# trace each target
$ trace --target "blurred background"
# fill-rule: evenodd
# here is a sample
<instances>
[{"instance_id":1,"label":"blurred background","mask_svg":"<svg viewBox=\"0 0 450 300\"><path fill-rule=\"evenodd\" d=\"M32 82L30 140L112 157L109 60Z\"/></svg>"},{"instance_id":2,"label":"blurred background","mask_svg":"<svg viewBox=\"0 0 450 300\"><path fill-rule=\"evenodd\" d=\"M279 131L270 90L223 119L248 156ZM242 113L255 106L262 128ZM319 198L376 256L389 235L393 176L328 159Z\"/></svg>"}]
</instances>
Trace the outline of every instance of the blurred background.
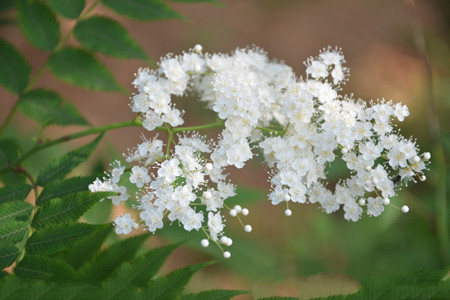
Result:
<instances>
[{"instance_id":1,"label":"blurred background","mask_svg":"<svg viewBox=\"0 0 450 300\"><path fill-rule=\"evenodd\" d=\"M179 231L175 226L168 227L147 241L148 247L193 238L173 254L163 272L194 263L214 259L220 261L195 275L188 287L193 291L222 288L252 290L254 296L300 296L302 300L341 291L357 291L358 281L371 276L418 269L424 267L439 268L449 264L448 253L443 253L441 242L449 237L438 237L438 224L447 213L446 179L450 145L449 119L450 89L450 1L446 0L277 0L222 0L223 5L200 3L189 4L169 2L172 8L189 18L190 22L173 20L145 23L122 18L122 22L155 62L168 53L178 54L198 43L203 45L204 52L229 52L238 47L256 45L269 52L269 57L284 61L300 76L304 74L303 61L328 45L342 47L351 76L342 93L349 93L368 101L382 98L407 104L411 115L398 126L405 137L414 135L421 150L433 153L427 181L414 184L401 192L392 202L394 206L410 205L411 213L403 214L396 207L388 207L380 218L366 217L356 223L346 222L340 212L329 216L313 205L292 205L292 217L284 217L284 208L272 206L265 195L269 190L267 169L256 160L240 170L230 170L232 181L243 186L235 202L249 208L250 214L244 221L254 226L251 234L245 233L236 220L229 218L227 233L234 241L231 259L223 261L219 250L212 246L206 251L199 246L199 237ZM132 90L131 83L138 68L147 66L141 60L119 60L100 55L100 60L111 69L122 86L129 89L130 93L100 93L79 89L56 80L47 69L36 85L55 88L66 100L72 101L91 124L96 126L133 119L134 115L128 106ZM141 141L139 128L127 128L108 132L93 157L76 171L80 174L107 169L110 162ZM22 50L36 71L48 55L32 47L24 38L16 26L0 26L0 35ZM28 163L37 167L50 159L92 139L88 137L44 152ZM29 145L38 130L36 123L24 117L17 117L7 133L30 136ZM86 218L93 222L103 222L118 214L105 202L94 208ZM201 105L185 101L183 105L189 124L200 124L203 113ZM0 120L4 120L16 98L0 87ZM81 129L76 127L50 128L45 136L54 137ZM440 143L436 137L437 131L431 129L438 117L440 124ZM74 23L62 19L62 27L67 32ZM106 8L98 7L96 14L112 15ZM341 172L338 167L332 171L332 179L337 180ZM426 42L426 56L420 45L422 39ZM246 295L234 299L252 299ZM433 113L434 104L438 115Z\"/></svg>"}]
</instances>

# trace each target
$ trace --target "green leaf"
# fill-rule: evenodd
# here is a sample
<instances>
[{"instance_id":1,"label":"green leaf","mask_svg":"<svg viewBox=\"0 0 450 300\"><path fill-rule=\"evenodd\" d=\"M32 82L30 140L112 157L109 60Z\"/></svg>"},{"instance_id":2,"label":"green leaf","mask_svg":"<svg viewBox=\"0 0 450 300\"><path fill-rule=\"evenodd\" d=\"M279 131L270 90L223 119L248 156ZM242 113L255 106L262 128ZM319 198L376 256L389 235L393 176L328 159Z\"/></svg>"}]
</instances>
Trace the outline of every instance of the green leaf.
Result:
<instances>
[{"instance_id":1,"label":"green leaf","mask_svg":"<svg viewBox=\"0 0 450 300\"><path fill-rule=\"evenodd\" d=\"M248 294L250 292L245 291L229 290L213 290L209 291L204 291L197 293L188 294L181 297L180 296L180 300L228 300L235 296L244 294Z\"/></svg>"},{"instance_id":2,"label":"green leaf","mask_svg":"<svg viewBox=\"0 0 450 300\"><path fill-rule=\"evenodd\" d=\"M23 94L19 99L18 106L19 111L28 117L35 120L43 127L53 124L60 125L90 125L79 113L71 103L63 103L62 98L56 93L50 90L36 89Z\"/></svg>"},{"instance_id":3,"label":"green leaf","mask_svg":"<svg viewBox=\"0 0 450 300\"><path fill-rule=\"evenodd\" d=\"M0 283L0 300L9 300L14 299L12 300L30 299L29 294L30 296L30 291L29 287L31 282L21 280L15 276L6 276Z\"/></svg>"},{"instance_id":4,"label":"green leaf","mask_svg":"<svg viewBox=\"0 0 450 300\"><path fill-rule=\"evenodd\" d=\"M148 57L142 49L137 43L129 34L126 28L116 21L110 18L102 16L94 16L88 19L80 21L74 28L74 35L81 43L88 50L101 52L107 55L122 58L135 58L148 59Z\"/></svg>"},{"instance_id":5,"label":"green leaf","mask_svg":"<svg viewBox=\"0 0 450 300\"><path fill-rule=\"evenodd\" d=\"M66 249L72 246L82 239L100 228L99 225L93 225L82 223L75 223L71 224L63 224L50 227L43 230L35 231L27 241L25 248L29 254L52 254Z\"/></svg>"},{"instance_id":6,"label":"green leaf","mask_svg":"<svg viewBox=\"0 0 450 300\"><path fill-rule=\"evenodd\" d=\"M92 233L88 236L83 239L72 247L65 253L60 257L64 260L71 265L74 269L79 269L82 265L91 260L98 251L103 244L106 238L111 232L113 228L109 223L101 229L97 231Z\"/></svg>"},{"instance_id":7,"label":"green leaf","mask_svg":"<svg viewBox=\"0 0 450 300\"><path fill-rule=\"evenodd\" d=\"M130 0L126 1L118 0L102 0L103 4L113 10L117 13L123 15L136 19L144 21L157 20L170 19L174 18L181 19L185 19L185 18L169 8L165 3L160 0Z\"/></svg>"},{"instance_id":8,"label":"green leaf","mask_svg":"<svg viewBox=\"0 0 450 300\"><path fill-rule=\"evenodd\" d=\"M140 287L145 287L158 270L167 257L179 244L174 244L167 246L154 249L130 263L125 263L117 269L114 276L106 281L104 284L104 294L105 298L123 299L132 292L129 287L131 286Z\"/></svg>"},{"instance_id":9,"label":"green leaf","mask_svg":"<svg viewBox=\"0 0 450 300\"><path fill-rule=\"evenodd\" d=\"M0 204L5 203L11 201L17 200L21 201L25 199L31 190L32 186L28 184L23 183L19 183L17 184L13 184L5 186L1 188L0 189Z\"/></svg>"},{"instance_id":10,"label":"green leaf","mask_svg":"<svg viewBox=\"0 0 450 300\"><path fill-rule=\"evenodd\" d=\"M60 37L60 33L58 20L51 10L42 2L34 0L17 0L17 11L19 24L23 33L30 43L31 43L36 47L43 50L53 50L56 46Z\"/></svg>"},{"instance_id":11,"label":"green leaf","mask_svg":"<svg viewBox=\"0 0 450 300\"><path fill-rule=\"evenodd\" d=\"M86 264L78 271L79 279L87 282L96 281L102 281L111 275L113 271L126 261L133 259L135 254L144 241L149 237L149 234L143 234L122 241L112 245L97 256L95 260Z\"/></svg>"},{"instance_id":12,"label":"green leaf","mask_svg":"<svg viewBox=\"0 0 450 300\"><path fill-rule=\"evenodd\" d=\"M1 270L13 264L19 257L21 252L13 244L9 243L1 243L0 246L0 270Z\"/></svg>"},{"instance_id":13,"label":"green leaf","mask_svg":"<svg viewBox=\"0 0 450 300\"><path fill-rule=\"evenodd\" d=\"M111 72L90 53L81 49L70 47L55 52L49 59L48 64L54 76L66 82L88 89L99 91L123 91L123 90L116 81Z\"/></svg>"},{"instance_id":14,"label":"green leaf","mask_svg":"<svg viewBox=\"0 0 450 300\"><path fill-rule=\"evenodd\" d=\"M0 168L11 166L18 158L21 152L20 147L17 141L13 139L4 139L0 141ZM23 173L20 173L14 170L9 171L0 175L0 180L2 180L5 185L23 183L26 178Z\"/></svg>"},{"instance_id":15,"label":"green leaf","mask_svg":"<svg viewBox=\"0 0 450 300\"><path fill-rule=\"evenodd\" d=\"M17 276L22 277L37 279L47 279L53 277L58 280L61 280L73 278L77 275L73 268L61 259L54 258L50 258L45 256L37 255L25 255L24 257L17 265L14 269L14 272Z\"/></svg>"},{"instance_id":16,"label":"green leaf","mask_svg":"<svg viewBox=\"0 0 450 300\"><path fill-rule=\"evenodd\" d=\"M57 224L76 221L91 207L100 200L112 195L117 195L113 192L102 192L92 193L89 191L82 191L84 192L73 193L61 198L53 198L48 201L37 210L34 216L32 224L37 230ZM0 222L1 220L1 214L0 216Z\"/></svg>"},{"instance_id":17,"label":"green leaf","mask_svg":"<svg viewBox=\"0 0 450 300\"><path fill-rule=\"evenodd\" d=\"M97 146L99 142L103 135L99 135L95 140L88 144L84 146L74 150L66 154L59 158L52 160L39 174L36 181L38 185L43 186L52 181L63 179L68 173L81 163L87 160L87 159Z\"/></svg>"},{"instance_id":18,"label":"green leaf","mask_svg":"<svg viewBox=\"0 0 450 300\"><path fill-rule=\"evenodd\" d=\"M92 183L96 178L98 176L87 176L85 177L73 177L65 180L59 181L53 181L44 186L44 188L40 194L36 202L37 206L42 205L52 198L59 198L69 194L78 192L83 191L88 191L88 185ZM1 196L0 201L1 203Z\"/></svg>"},{"instance_id":19,"label":"green leaf","mask_svg":"<svg viewBox=\"0 0 450 300\"><path fill-rule=\"evenodd\" d=\"M150 281L146 288L138 291L136 295L136 299L143 299L150 300L154 299L161 300L172 300L182 292L185 286L188 282L194 273L206 266L212 263L204 263L202 264L193 265L185 268L176 270L170 273L169 275Z\"/></svg>"},{"instance_id":20,"label":"green leaf","mask_svg":"<svg viewBox=\"0 0 450 300\"><path fill-rule=\"evenodd\" d=\"M27 85L29 79L31 68L29 64L23 55L18 51L8 42L0 38L0 71L0 84L11 92L15 94L20 94L24 90Z\"/></svg>"},{"instance_id":21,"label":"green leaf","mask_svg":"<svg viewBox=\"0 0 450 300\"><path fill-rule=\"evenodd\" d=\"M28 222L16 221L12 221L6 224L5 224L0 227L0 244L4 243L9 242L13 244L18 242L22 240L26 234L27 234L30 227Z\"/></svg>"},{"instance_id":22,"label":"green leaf","mask_svg":"<svg viewBox=\"0 0 450 300\"><path fill-rule=\"evenodd\" d=\"M85 0L46 0L47 5L54 11L60 15L67 18L72 19L77 19L83 10L85 6Z\"/></svg>"},{"instance_id":23,"label":"green leaf","mask_svg":"<svg viewBox=\"0 0 450 300\"><path fill-rule=\"evenodd\" d=\"M21 201L13 201L0 205L0 225L5 224L12 221L27 221L29 218L34 207L29 203Z\"/></svg>"}]
</instances>

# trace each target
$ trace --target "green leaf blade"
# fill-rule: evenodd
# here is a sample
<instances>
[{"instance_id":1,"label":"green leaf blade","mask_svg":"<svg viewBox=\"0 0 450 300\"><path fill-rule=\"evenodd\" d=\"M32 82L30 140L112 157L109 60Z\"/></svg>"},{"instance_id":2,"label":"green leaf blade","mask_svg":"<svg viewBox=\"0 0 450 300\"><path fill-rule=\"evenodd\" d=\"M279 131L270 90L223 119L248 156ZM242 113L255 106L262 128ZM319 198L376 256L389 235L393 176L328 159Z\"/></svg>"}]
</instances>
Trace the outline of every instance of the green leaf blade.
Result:
<instances>
[{"instance_id":1,"label":"green leaf blade","mask_svg":"<svg viewBox=\"0 0 450 300\"><path fill-rule=\"evenodd\" d=\"M21 201L11 201L13 202L8 202L4 204L0 205L0 225L6 224L12 221L27 221L29 218L34 207L29 203Z\"/></svg>"},{"instance_id":2,"label":"green leaf blade","mask_svg":"<svg viewBox=\"0 0 450 300\"><path fill-rule=\"evenodd\" d=\"M137 43L129 34L126 28L116 21L110 18L101 16L94 16L90 18L79 22L74 29L74 35L86 49L93 51L97 51L108 55L120 58L133 58L148 59L147 55Z\"/></svg>"},{"instance_id":3,"label":"green leaf blade","mask_svg":"<svg viewBox=\"0 0 450 300\"><path fill-rule=\"evenodd\" d=\"M37 255L25 255L23 259L18 263L14 270L15 275L25 278L38 279L47 279L52 277L59 280L74 278L76 274L72 267L65 262L59 259L55 258L50 258L45 256Z\"/></svg>"},{"instance_id":4,"label":"green leaf blade","mask_svg":"<svg viewBox=\"0 0 450 300\"><path fill-rule=\"evenodd\" d=\"M48 64L54 76L64 81L87 89L99 91L113 91L120 92L124 90L117 82L110 71L102 64L90 53L80 49L71 47L67 47L54 53L49 59Z\"/></svg>"},{"instance_id":5,"label":"green leaf blade","mask_svg":"<svg viewBox=\"0 0 450 300\"><path fill-rule=\"evenodd\" d=\"M102 136L103 135L99 135L95 140L88 144L82 147L76 149L66 154L61 157L51 161L39 174L36 181L38 185L43 186L52 181L59 180L63 178L71 171L81 163L87 159L97 146Z\"/></svg>"},{"instance_id":6,"label":"green leaf blade","mask_svg":"<svg viewBox=\"0 0 450 300\"><path fill-rule=\"evenodd\" d=\"M109 196L117 194L112 192L102 192L92 193L88 191L70 194L62 198L54 198L50 200L44 205L39 208L34 216L32 224L37 230L57 224L76 221L92 206L99 201Z\"/></svg>"},{"instance_id":7,"label":"green leaf blade","mask_svg":"<svg viewBox=\"0 0 450 300\"><path fill-rule=\"evenodd\" d=\"M46 0L47 5L54 11L58 14L66 18L72 19L76 19L79 17L85 6L85 0Z\"/></svg>"},{"instance_id":8,"label":"green leaf blade","mask_svg":"<svg viewBox=\"0 0 450 300\"><path fill-rule=\"evenodd\" d=\"M146 288L142 290L142 294L139 295L140 299L144 299L151 300L155 299L162 300L169 300L173 299L181 293L193 274L202 268L212 263L204 263L202 264L193 265L182 269L175 270L165 277L161 277L151 281Z\"/></svg>"},{"instance_id":9,"label":"green leaf blade","mask_svg":"<svg viewBox=\"0 0 450 300\"><path fill-rule=\"evenodd\" d=\"M21 201L25 199L31 190L32 186L28 184L23 183L19 183L17 184L13 184L7 185L1 188L0 189L0 204L16 200Z\"/></svg>"},{"instance_id":10,"label":"green leaf blade","mask_svg":"<svg viewBox=\"0 0 450 300\"><path fill-rule=\"evenodd\" d=\"M10 266L11 265L19 258L20 254L20 250L16 248L13 244L9 243L3 243L1 244L0 245L0 270Z\"/></svg>"},{"instance_id":11,"label":"green leaf blade","mask_svg":"<svg viewBox=\"0 0 450 300\"><path fill-rule=\"evenodd\" d=\"M69 264L75 269L78 270L82 266L93 258L103 244L108 235L112 232L113 227L108 224L102 228L86 237L72 247L65 253L60 257L64 260Z\"/></svg>"},{"instance_id":12,"label":"green leaf blade","mask_svg":"<svg viewBox=\"0 0 450 300\"><path fill-rule=\"evenodd\" d=\"M134 258L135 254L144 241L149 237L149 234L144 234L127 239L115 244L114 244L98 255L98 257L93 261L84 265L78 272L80 280L88 282L95 281L101 281L109 277L121 264Z\"/></svg>"},{"instance_id":13,"label":"green leaf blade","mask_svg":"<svg viewBox=\"0 0 450 300\"><path fill-rule=\"evenodd\" d=\"M50 199L55 198L60 198L69 194L84 191L88 191L88 185L92 183L96 178L96 176L87 176L85 177L75 177L69 178L65 180L59 181L53 181L45 185L36 202L37 206L43 205L45 203ZM0 201L1 203L1 196Z\"/></svg>"},{"instance_id":14,"label":"green leaf blade","mask_svg":"<svg viewBox=\"0 0 450 300\"><path fill-rule=\"evenodd\" d=\"M88 235L93 232L99 230L102 226L82 223L75 223L69 224L58 225L34 232L28 240L25 246L26 251L30 254L51 254L59 252L69 248Z\"/></svg>"},{"instance_id":15,"label":"green leaf blade","mask_svg":"<svg viewBox=\"0 0 450 300\"><path fill-rule=\"evenodd\" d=\"M56 93L50 90L36 89L23 94L19 99L18 106L19 111L26 116L35 120L43 127L54 124L63 126L68 125L90 125L77 111L73 105L69 103L63 103L62 98Z\"/></svg>"},{"instance_id":16,"label":"green leaf blade","mask_svg":"<svg viewBox=\"0 0 450 300\"><path fill-rule=\"evenodd\" d=\"M28 41L41 50L46 50L50 51L54 49L58 43L60 36L59 24L57 18L53 13L44 3L37 1L17 0L17 11L19 24L22 31Z\"/></svg>"},{"instance_id":17,"label":"green leaf blade","mask_svg":"<svg viewBox=\"0 0 450 300\"><path fill-rule=\"evenodd\" d=\"M28 222L15 221L11 221L6 224L2 225L0 228L0 244L6 243L10 243L14 244L21 241L29 231L30 227Z\"/></svg>"},{"instance_id":18,"label":"green leaf blade","mask_svg":"<svg viewBox=\"0 0 450 300\"><path fill-rule=\"evenodd\" d=\"M123 15L139 20L144 21L158 20L171 19L187 19L169 8L165 3L159 0L130 0L126 1L118 0L102 0L103 4L113 10L117 13Z\"/></svg>"},{"instance_id":19,"label":"green leaf blade","mask_svg":"<svg viewBox=\"0 0 450 300\"><path fill-rule=\"evenodd\" d=\"M23 55L18 51L8 42L0 38L0 53L3 55L0 55L0 69L2 70L0 73L0 85L4 86L6 89L15 94L20 94L26 87L28 83L30 74L31 68L29 64Z\"/></svg>"}]
</instances>

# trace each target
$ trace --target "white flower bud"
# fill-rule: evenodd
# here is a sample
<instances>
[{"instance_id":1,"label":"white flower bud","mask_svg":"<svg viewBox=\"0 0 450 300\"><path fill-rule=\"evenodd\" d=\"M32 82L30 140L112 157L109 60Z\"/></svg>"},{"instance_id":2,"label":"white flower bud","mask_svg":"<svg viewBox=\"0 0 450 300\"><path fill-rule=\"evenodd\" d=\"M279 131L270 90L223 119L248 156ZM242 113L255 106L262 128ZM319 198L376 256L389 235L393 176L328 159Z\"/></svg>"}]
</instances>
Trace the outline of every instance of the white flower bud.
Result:
<instances>
[{"instance_id":1,"label":"white flower bud","mask_svg":"<svg viewBox=\"0 0 450 300\"><path fill-rule=\"evenodd\" d=\"M415 156L413 159L414 162L416 163L420 161L420 157L419 156Z\"/></svg>"},{"instance_id":2,"label":"white flower bud","mask_svg":"<svg viewBox=\"0 0 450 300\"><path fill-rule=\"evenodd\" d=\"M291 200L291 196L289 194L285 194L287 195L284 195L284 200L287 201Z\"/></svg>"},{"instance_id":3,"label":"white flower bud","mask_svg":"<svg viewBox=\"0 0 450 300\"><path fill-rule=\"evenodd\" d=\"M224 258L228 259L229 258L231 257L231 253L229 251L225 251L223 254Z\"/></svg>"},{"instance_id":4,"label":"white flower bud","mask_svg":"<svg viewBox=\"0 0 450 300\"><path fill-rule=\"evenodd\" d=\"M234 209L232 209L230 210L230 214L232 217L236 217L237 213L238 212Z\"/></svg>"},{"instance_id":5,"label":"white flower bud","mask_svg":"<svg viewBox=\"0 0 450 300\"><path fill-rule=\"evenodd\" d=\"M364 206L366 203L365 199L360 199L358 202L360 206Z\"/></svg>"},{"instance_id":6,"label":"white flower bud","mask_svg":"<svg viewBox=\"0 0 450 300\"><path fill-rule=\"evenodd\" d=\"M369 172L369 170L370 172L372 168L371 167L371 166L367 166L366 165L365 170Z\"/></svg>"},{"instance_id":7,"label":"white flower bud","mask_svg":"<svg viewBox=\"0 0 450 300\"><path fill-rule=\"evenodd\" d=\"M199 72L201 71L201 66L197 64L197 65L194 66L194 71Z\"/></svg>"},{"instance_id":8,"label":"white flower bud","mask_svg":"<svg viewBox=\"0 0 450 300\"><path fill-rule=\"evenodd\" d=\"M241 213L245 216L247 216L249 214L249 210L247 208L243 208Z\"/></svg>"},{"instance_id":9,"label":"white flower bud","mask_svg":"<svg viewBox=\"0 0 450 300\"><path fill-rule=\"evenodd\" d=\"M206 191L206 193L205 191L203 195L204 197L204 198L208 200L212 198L212 193L210 191Z\"/></svg>"},{"instance_id":10,"label":"white flower bud","mask_svg":"<svg viewBox=\"0 0 450 300\"><path fill-rule=\"evenodd\" d=\"M227 238L227 240L225 244L227 245L225 246L230 246L234 243L233 242L231 238Z\"/></svg>"},{"instance_id":11,"label":"white flower bud","mask_svg":"<svg viewBox=\"0 0 450 300\"><path fill-rule=\"evenodd\" d=\"M205 169L208 171L211 171L213 168L213 164L212 163L208 163L205 165Z\"/></svg>"},{"instance_id":12,"label":"white flower bud","mask_svg":"<svg viewBox=\"0 0 450 300\"><path fill-rule=\"evenodd\" d=\"M426 176L422 174L423 175L419 175L418 177L421 182L422 180L422 182L426 180Z\"/></svg>"},{"instance_id":13,"label":"white flower bud","mask_svg":"<svg viewBox=\"0 0 450 300\"><path fill-rule=\"evenodd\" d=\"M251 232L252 230L252 229L251 225L246 225L245 224L244 229L246 232Z\"/></svg>"},{"instance_id":14,"label":"white flower bud","mask_svg":"<svg viewBox=\"0 0 450 300\"><path fill-rule=\"evenodd\" d=\"M239 213L242 211L242 207L239 205L235 205L234 208L238 214Z\"/></svg>"},{"instance_id":15,"label":"white flower bud","mask_svg":"<svg viewBox=\"0 0 450 300\"><path fill-rule=\"evenodd\" d=\"M428 152L425 152L423 155L424 160L426 161L430 160L431 156L432 155Z\"/></svg>"},{"instance_id":16,"label":"white flower bud","mask_svg":"<svg viewBox=\"0 0 450 300\"><path fill-rule=\"evenodd\" d=\"M201 242L201 246L205 248L209 246L209 241L206 239L202 239Z\"/></svg>"},{"instance_id":17,"label":"white flower bud","mask_svg":"<svg viewBox=\"0 0 450 300\"><path fill-rule=\"evenodd\" d=\"M389 205L390 203L390 199L388 198L383 198L382 203L385 205Z\"/></svg>"},{"instance_id":18,"label":"white flower bud","mask_svg":"<svg viewBox=\"0 0 450 300\"><path fill-rule=\"evenodd\" d=\"M408 213L409 211L409 207L406 205L404 205L401 207L401 211L404 213Z\"/></svg>"},{"instance_id":19,"label":"white flower bud","mask_svg":"<svg viewBox=\"0 0 450 300\"><path fill-rule=\"evenodd\" d=\"M221 243L226 244L226 243L228 239L226 236L222 236L220 240Z\"/></svg>"},{"instance_id":20,"label":"white flower bud","mask_svg":"<svg viewBox=\"0 0 450 300\"><path fill-rule=\"evenodd\" d=\"M291 216L292 215L292 211L290 209L286 209L285 211L285 215L287 216Z\"/></svg>"},{"instance_id":21,"label":"white flower bud","mask_svg":"<svg viewBox=\"0 0 450 300\"><path fill-rule=\"evenodd\" d=\"M134 223L132 227L135 231L136 230L139 228L139 225L136 223Z\"/></svg>"},{"instance_id":22,"label":"white flower bud","mask_svg":"<svg viewBox=\"0 0 450 300\"><path fill-rule=\"evenodd\" d=\"M199 53L201 52L203 48L202 45L198 44L196 44L193 49L195 51L193 52Z\"/></svg>"},{"instance_id":23,"label":"white flower bud","mask_svg":"<svg viewBox=\"0 0 450 300\"><path fill-rule=\"evenodd\" d=\"M341 150L341 153L344 154L348 153L348 149L345 147L344 146Z\"/></svg>"}]
</instances>

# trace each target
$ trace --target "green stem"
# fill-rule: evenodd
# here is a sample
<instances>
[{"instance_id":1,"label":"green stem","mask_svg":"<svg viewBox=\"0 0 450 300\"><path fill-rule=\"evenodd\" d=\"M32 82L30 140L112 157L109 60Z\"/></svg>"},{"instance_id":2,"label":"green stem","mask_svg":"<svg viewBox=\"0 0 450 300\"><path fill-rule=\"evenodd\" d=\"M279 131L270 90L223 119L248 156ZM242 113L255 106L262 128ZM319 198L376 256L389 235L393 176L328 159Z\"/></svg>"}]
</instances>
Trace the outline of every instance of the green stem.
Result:
<instances>
[{"instance_id":1,"label":"green stem","mask_svg":"<svg viewBox=\"0 0 450 300\"><path fill-rule=\"evenodd\" d=\"M224 122L222 121L217 122L208 124L195 126L181 127L174 128L172 129L173 133L186 132L192 131L196 131L208 129L213 128L219 128L224 126Z\"/></svg>"},{"instance_id":2,"label":"green stem","mask_svg":"<svg viewBox=\"0 0 450 300\"><path fill-rule=\"evenodd\" d=\"M8 169L15 168L20 165L23 161L37 152L52 146L93 134L100 133L115 129L133 126L141 126L141 121L137 118L130 121L121 122L92 128L86 130L71 134L63 136L54 140L48 141L41 143L36 144L35 146L30 149L15 161L8 166L0 169L0 174L8 170Z\"/></svg>"}]
</instances>

